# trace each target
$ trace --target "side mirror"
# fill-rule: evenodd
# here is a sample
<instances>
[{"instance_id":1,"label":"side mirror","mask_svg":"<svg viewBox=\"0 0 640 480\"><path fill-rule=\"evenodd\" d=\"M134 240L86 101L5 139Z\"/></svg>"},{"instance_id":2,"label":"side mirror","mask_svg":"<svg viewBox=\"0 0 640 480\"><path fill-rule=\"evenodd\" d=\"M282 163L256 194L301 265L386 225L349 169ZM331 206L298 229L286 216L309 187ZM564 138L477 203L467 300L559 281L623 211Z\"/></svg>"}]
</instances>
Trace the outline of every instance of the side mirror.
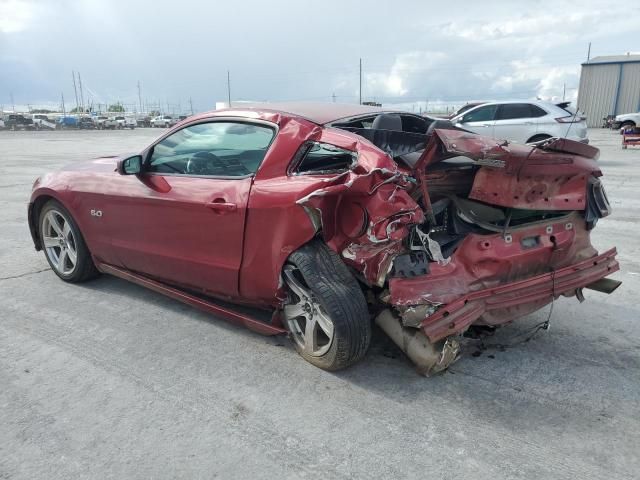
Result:
<instances>
[{"instance_id":1,"label":"side mirror","mask_svg":"<svg viewBox=\"0 0 640 480\"><path fill-rule=\"evenodd\" d=\"M119 160L117 163L117 170L119 174L124 175L136 175L141 173L142 167L142 158L139 154L134 156Z\"/></svg>"}]
</instances>

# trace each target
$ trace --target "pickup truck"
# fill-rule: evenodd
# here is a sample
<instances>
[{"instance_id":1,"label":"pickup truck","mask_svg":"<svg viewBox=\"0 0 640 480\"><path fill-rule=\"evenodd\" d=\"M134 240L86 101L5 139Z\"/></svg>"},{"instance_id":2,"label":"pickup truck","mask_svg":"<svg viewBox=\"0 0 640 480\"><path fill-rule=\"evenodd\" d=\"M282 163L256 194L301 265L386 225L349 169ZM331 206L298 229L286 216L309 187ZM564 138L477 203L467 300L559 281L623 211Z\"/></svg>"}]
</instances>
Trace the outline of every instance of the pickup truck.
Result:
<instances>
[{"instance_id":1,"label":"pickup truck","mask_svg":"<svg viewBox=\"0 0 640 480\"><path fill-rule=\"evenodd\" d=\"M151 120L151 127L167 128L171 127L178 123L178 120L173 117L169 115L162 115L158 116Z\"/></svg>"},{"instance_id":2,"label":"pickup truck","mask_svg":"<svg viewBox=\"0 0 640 480\"><path fill-rule=\"evenodd\" d=\"M617 115L614 120L612 124L612 129L620 129L628 127L640 127L640 112L636 113L632 113Z\"/></svg>"},{"instance_id":3,"label":"pickup truck","mask_svg":"<svg viewBox=\"0 0 640 480\"><path fill-rule=\"evenodd\" d=\"M33 124L36 129L47 129L52 130L56 129L56 124L55 120L50 118L45 114L33 114Z\"/></svg>"},{"instance_id":4,"label":"pickup truck","mask_svg":"<svg viewBox=\"0 0 640 480\"><path fill-rule=\"evenodd\" d=\"M5 128L12 130L25 129L34 129L34 123L32 119L28 118L21 114L9 114L4 117Z\"/></svg>"},{"instance_id":5,"label":"pickup truck","mask_svg":"<svg viewBox=\"0 0 640 480\"><path fill-rule=\"evenodd\" d=\"M96 124L93 119L92 117L88 117L84 116L86 117L80 117L78 121L77 128L80 129L94 129L96 128Z\"/></svg>"},{"instance_id":6,"label":"pickup truck","mask_svg":"<svg viewBox=\"0 0 640 480\"><path fill-rule=\"evenodd\" d=\"M108 117L106 116L97 116L94 120L95 125L96 123L96 128L101 129L105 128L104 127L104 123L108 120Z\"/></svg>"},{"instance_id":7,"label":"pickup truck","mask_svg":"<svg viewBox=\"0 0 640 480\"><path fill-rule=\"evenodd\" d=\"M116 124L114 128L119 129L129 128L132 129L136 126L136 122L135 118L131 117L120 116L116 116L114 117Z\"/></svg>"},{"instance_id":8,"label":"pickup truck","mask_svg":"<svg viewBox=\"0 0 640 480\"><path fill-rule=\"evenodd\" d=\"M117 119L118 117L113 116L115 117L108 117L102 124L102 128L107 129L115 129L119 128L119 123Z\"/></svg>"},{"instance_id":9,"label":"pickup truck","mask_svg":"<svg viewBox=\"0 0 640 480\"><path fill-rule=\"evenodd\" d=\"M126 116L124 122L124 128L129 128L133 130L137 125L137 121L135 117L131 116Z\"/></svg>"}]
</instances>

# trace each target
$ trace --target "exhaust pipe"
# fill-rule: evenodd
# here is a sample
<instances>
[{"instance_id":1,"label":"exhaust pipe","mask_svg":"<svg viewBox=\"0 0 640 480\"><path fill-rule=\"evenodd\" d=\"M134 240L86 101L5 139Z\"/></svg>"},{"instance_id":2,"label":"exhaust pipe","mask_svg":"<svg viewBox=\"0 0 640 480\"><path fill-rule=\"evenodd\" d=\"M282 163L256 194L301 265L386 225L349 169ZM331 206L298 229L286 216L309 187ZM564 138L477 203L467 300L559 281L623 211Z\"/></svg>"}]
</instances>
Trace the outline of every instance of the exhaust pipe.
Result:
<instances>
[{"instance_id":1,"label":"exhaust pipe","mask_svg":"<svg viewBox=\"0 0 640 480\"><path fill-rule=\"evenodd\" d=\"M623 282L607 278L602 278L584 287L593 290L608 294L610 294L618 288Z\"/></svg>"},{"instance_id":2,"label":"exhaust pipe","mask_svg":"<svg viewBox=\"0 0 640 480\"><path fill-rule=\"evenodd\" d=\"M457 359L460 348L459 344L453 337L449 337L445 341L432 344L420 329L402 327L399 319L395 317L389 309L385 309L376 317L375 322L413 362L416 366L419 373L427 377L444 370Z\"/></svg>"}]
</instances>

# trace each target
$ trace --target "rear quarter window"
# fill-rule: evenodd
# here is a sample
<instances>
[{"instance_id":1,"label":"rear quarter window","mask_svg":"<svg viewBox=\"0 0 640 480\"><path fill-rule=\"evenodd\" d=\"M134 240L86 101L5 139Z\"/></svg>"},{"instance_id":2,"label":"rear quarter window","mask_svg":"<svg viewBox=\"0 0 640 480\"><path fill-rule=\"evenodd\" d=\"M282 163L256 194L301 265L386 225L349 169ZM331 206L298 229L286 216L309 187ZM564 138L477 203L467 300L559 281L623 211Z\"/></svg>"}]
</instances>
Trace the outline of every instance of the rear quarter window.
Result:
<instances>
[{"instance_id":1,"label":"rear quarter window","mask_svg":"<svg viewBox=\"0 0 640 480\"><path fill-rule=\"evenodd\" d=\"M541 108L537 106L532 104L531 106L530 104L531 112L531 117L536 118L541 117L547 115L547 112Z\"/></svg>"},{"instance_id":2,"label":"rear quarter window","mask_svg":"<svg viewBox=\"0 0 640 480\"><path fill-rule=\"evenodd\" d=\"M355 164L357 160L357 153L330 144L318 142L306 142L297 152L292 163L291 173L296 174L313 174L342 173L352 168Z\"/></svg>"}]
</instances>

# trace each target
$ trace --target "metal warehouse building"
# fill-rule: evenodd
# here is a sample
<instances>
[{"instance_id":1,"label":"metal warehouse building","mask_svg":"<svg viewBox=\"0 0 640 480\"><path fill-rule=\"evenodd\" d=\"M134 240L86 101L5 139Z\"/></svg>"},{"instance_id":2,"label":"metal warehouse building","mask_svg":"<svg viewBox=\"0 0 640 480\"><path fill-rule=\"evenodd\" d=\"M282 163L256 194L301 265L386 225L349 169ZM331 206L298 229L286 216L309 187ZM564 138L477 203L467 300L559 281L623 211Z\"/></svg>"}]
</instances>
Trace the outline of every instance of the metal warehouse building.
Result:
<instances>
[{"instance_id":1,"label":"metal warehouse building","mask_svg":"<svg viewBox=\"0 0 640 480\"><path fill-rule=\"evenodd\" d=\"M582 64L577 104L579 109L586 114L588 126L593 127L601 126L603 117L640 111L640 55L628 55L624 55L595 57Z\"/></svg>"}]
</instances>

